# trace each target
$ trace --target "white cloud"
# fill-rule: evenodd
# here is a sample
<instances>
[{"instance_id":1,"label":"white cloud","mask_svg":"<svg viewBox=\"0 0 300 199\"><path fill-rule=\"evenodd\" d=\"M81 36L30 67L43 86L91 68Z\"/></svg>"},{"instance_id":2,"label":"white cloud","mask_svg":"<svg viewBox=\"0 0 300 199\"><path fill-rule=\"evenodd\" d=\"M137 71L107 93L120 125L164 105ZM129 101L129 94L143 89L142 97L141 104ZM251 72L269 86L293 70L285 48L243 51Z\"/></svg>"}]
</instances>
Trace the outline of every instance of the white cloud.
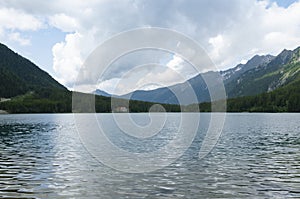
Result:
<instances>
[{"instance_id":1,"label":"white cloud","mask_svg":"<svg viewBox=\"0 0 300 199\"><path fill-rule=\"evenodd\" d=\"M71 32L75 31L79 29L79 25L77 21L73 18L63 13L59 14L55 14L55 15L50 17L49 20L50 25L51 25L65 32Z\"/></svg>"},{"instance_id":2,"label":"white cloud","mask_svg":"<svg viewBox=\"0 0 300 199\"><path fill-rule=\"evenodd\" d=\"M165 70L161 72L156 72L154 71L147 74L137 82L137 88L140 89L149 90L148 87L152 87L152 88L156 86L157 87L164 87L173 85L175 83L180 83L185 81L187 79L184 77L179 73L175 70L173 70L169 68L165 68ZM135 88L132 88L132 90L135 90Z\"/></svg>"},{"instance_id":3,"label":"white cloud","mask_svg":"<svg viewBox=\"0 0 300 199\"><path fill-rule=\"evenodd\" d=\"M19 9L9 8L1 8L0 6L0 41L5 43L7 39L7 38L11 41L16 42L22 46L30 45L31 43L29 38L24 38L19 31L34 31L38 30L43 27L43 22L37 17L34 16L30 14L28 14Z\"/></svg>"},{"instance_id":4,"label":"white cloud","mask_svg":"<svg viewBox=\"0 0 300 199\"><path fill-rule=\"evenodd\" d=\"M65 84L69 84L73 82L75 82L78 72L79 68L83 63L81 57L81 55L80 48L81 50L80 41L82 37L79 33L75 33L73 34L68 34L65 39L65 42L61 42L54 45L52 49L53 55L54 56L53 61L53 67L55 72L59 79L61 79L61 82Z\"/></svg>"},{"instance_id":5,"label":"white cloud","mask_svg":"<svg viewBox=\"0 0 300 199\"><path fill-rule=\"evenodd\" d=\"M105 80L99 83L97 86L98 89L104 90L110 93L118 94L122 94L115 91L116 90L116 86L120 80L120 78L112 78L108 80Z\"/></svg>"},{"instance_id":6,"label":"white cloud","mask_svg":"<svg viewBox=\"0 0 300 199\"><path fill-rule=\"evenodd\" d=\"M4 35L3 30L38 30L46 23L68 33L64 41L58 42L53 48L53 66L56 72L56 76L64 83L70 86L76 78L79 68L91 51L101 43L113 35L132 28L153 26L158 27L170 28L183 33L195 40L203 47L217 66L221 69L232 67L242 60L249 59L255 54L276 54L284 48L292 49L300 45L300 1L296 2L287 8L280 7L275 3L268 1L242 0L217 1L205 0L189 0L185 1L179 0L170 1L128 0L117 0L113 1L107 0L98 1L62 0L47 1L4 0L0 12L0 35ZM115 70L105 80L103 88L109 88L124 73L136 65L126 63L119 70ZM174 56L173 60L165 62L185 74L186 67ZM156 76L150 73L144 77L171 81L170 74L162 72ZM145 61L144 57L139 57Z\"/></svg>"},{"instance_id":7,"label":"white cloud","mask_svg":"<svg viewBox=\"0 0 300 199\"><path fill-rule=\"evenodd\" d=\"M106 91L112 93L119 95L125 94L133 91L137 89L142 90L149 90L157 88L164 86L168 86L172 85L176 83L180 83L190 78L194 75L196 70L193 66L182 59L182 58L175 54L171 54L166 52L150 50L145 50L143 51L136 51L127 55L122 57L108 68L113 71L108 71L108 76L112 76L114 73L114 78L108 79L104 78L98 85L98 88ZM128 64L128 66L124 68L130 70L123 74L118 74L115 68L120 69L121 64ZM94 88L91 84L89 88Z\"/></svg>"},{"instance_id":8,"label":"white cloud","mask_svg":"<svg viewBox=\"0 0 300 199\"><path fill-rule=\"evenodd\" d=\"M173 59L172 59L165 65L168 67L174 70L177 70L179 72L178 70L182 69L183 66L182 65L184 62L184 60L180 57L177 55L173 55Z\"/></svg>"},{"instance_id":9,"label":"white cloud","mask_svg":"<svg viewBox=\"0 0 300 199\"><path fill-rule=\"evenodd\" d=\"M174 82L179 83L185 81L186 79L180 72L165 66L162 66L158 64L148 64L144 65L137 66L132 69L119 78L114 78L100 82L98 85L98 88L114 94L121 95L126 94L133 91L137 89L140 90L146 90L153 89L161 87L173 85ZM89 88L93 88L92 84Z\"/></svg>"},{"instance_id":10,"label":"white cloud","mask_svg":"<svg viewBox=\"0 0 300 199\"><path fill-rule=\"evenodd\" d=\"M0 8L0 29L20 30L24 31L31 30L37 30L41 28L42 26L42 22L36 17L26 13L21 10L17 10L12 8Z\"/></svg>"},{"instance_id":11,"label":"white cloud","mask_svg":"<svg viewBox=\"0 0 300 199\"><path fill-rule=\"evenodd\" d=\"M242 64L246 64L248 61L249 60L243 59L239 62Z\"/></svg>"},{"instance_id":12,"label":"white cloud","mask_svg":"<svg viewBox=\"0 0 300 199\"><path fill-rule=\"evenodd\" d=\"M284 48L293 48L300 44L300 21L299 17L300 3L296 3L288 8L282 8L264 1L257 2L249 0L241 1L234 1L228 2L194 1L176 1L169 3L155 1L151 2L147 1L137 1L132 7L132 1L124 1L116 6L106 2L97 9L90 10L89 20L95 22L85 24L81 22L88 20L84 17L78 19L85 30L94 28L93 34L89 34L95 42L92 46L95 47L110 36L121 31L141 26L158 26L172 28L183 33L197 41L208 53L214 63L220 68L228 68L233 66L243 59L249 59L255 54L277 53ZM163 10L159 16L155 14L157 9ZM124 72L130 68L123 67ZM180 69L185 72L185 66ZM155 77L144 76L152 79ZM275 36L273 32L279 32ZM169 79L166 75L164 79ZM176 61L175 59L169 64ZM82 48L87 44L83 44Z\"/></svg>"},{"instance_id":13,"label":"white cloud","mask_svg":"<svg viewBox=\"0 0 300 199\"><path fill-rule=\"evenodd\" d=\"M224 53L226 53L227 52L223 50L226 49L230 48L230 43L226 41L225 40L223 36L219 34L220 35L218 35L214 37L209 38L208 42L212 45L212 50L210 52L210 56L214 58L214 60L218 60L218 59L222 60L224 57Z\"/></svg>"},{"instance_id":14,"label":"white cloud","mask_svg":"<svg viewBox=\"0 0 300 199\"><path fill-rule=\"evenodd\" d=\"M29 39L25 38L22 37L19 32L14 32L8 35L9 40L11 40L18 43L23 46L30 45L31 43Z\"/></svg>"}]
</instances>

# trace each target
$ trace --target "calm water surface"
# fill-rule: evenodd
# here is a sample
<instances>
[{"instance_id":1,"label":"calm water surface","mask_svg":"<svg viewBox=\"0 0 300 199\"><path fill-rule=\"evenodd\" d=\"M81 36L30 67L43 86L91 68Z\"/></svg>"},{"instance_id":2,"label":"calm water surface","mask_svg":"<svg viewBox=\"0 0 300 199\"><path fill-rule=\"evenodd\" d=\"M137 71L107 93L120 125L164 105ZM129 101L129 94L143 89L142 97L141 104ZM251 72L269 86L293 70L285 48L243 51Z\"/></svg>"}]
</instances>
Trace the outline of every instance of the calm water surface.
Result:
<instances>
[{"instance_id":1,"label":"calm water surface","mask_svg":"<svg viewBox=\"0 0 300 199\"><path fill-rule=\"evenodd\" d=\"M239 114L228 114L223 132L218 143L211 153L202 160L197 159L203 137L206 132L210 114L201 114L201 124L197 135L192 144L182 157L167 167L150 173L138 174L131 174L119 172L101 164L86 151L79 139L72 114L46 115L0 115L0 197L7 198L300 198L300 114L254 114L243 113ZM117 128L111 127L110 139L125 149L134 150L120 139ZM168 136L164 133L159 139L150 140L162 143L139 145L139 151L148 151L147 147L160 146ZM141 123L148 120L147 114L132 114ZM111 119L111 114L105 114L98 117L105 117L107 121ZM173 114L171 118L178 120L180 114ZM107 128L111 125L108 121ZM117 137L113 136L115 131Z\"/></svg>"}]
</instances>

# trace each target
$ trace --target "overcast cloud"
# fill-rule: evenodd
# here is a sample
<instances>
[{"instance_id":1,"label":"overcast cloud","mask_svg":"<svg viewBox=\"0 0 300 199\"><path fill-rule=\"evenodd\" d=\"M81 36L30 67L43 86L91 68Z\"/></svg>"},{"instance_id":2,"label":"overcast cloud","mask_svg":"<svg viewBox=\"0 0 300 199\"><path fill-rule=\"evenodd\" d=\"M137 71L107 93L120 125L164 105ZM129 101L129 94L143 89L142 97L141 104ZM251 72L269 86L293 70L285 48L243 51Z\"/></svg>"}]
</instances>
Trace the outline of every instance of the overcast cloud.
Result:
<instances>
[{"instance_id":1,"label":"overcast cloud","mask_svg":"<svg viewBox=\"0 0 300 199\"><path fill-rule=\"evenodd\" d=\"M57 80L70 87L74 83L79 69L88 55L101 43L113 35L133 28L144 27L161 27L173 29L183 33L197 41L206 51L217 67L221 69L232 67L243 60L251 58L254 54L276 54L284 48L292 49L300 45L300 5L299 1L286 8L280 7L276 4L268 1L240 0L213 1L209 0L163 0L159 1L143 0L99 0L84 1L78 0L56 0L50 1L30 0L5 0L0 2L0 39L8 38L17 42L21 45L30 45L30 38L22 36L22 32L27 31L33 32L53 27L67 33L64 41L59 41L52 47L53 59L53 66ZM136 59L126 60L118 72L112 73L105 78L105 82L99 88L110 91L117 79L131 67L136 66ZM168 54L159 58L159 64L166 64L170 67L175 67L177 71L185 71L186 77L191 77L192 70L188 73L186 67L180 66L176 67L173 63L184 64L176 56ZM153 82L156 76L158 81L167 80L166 85L176 83L176 79L168 77L162 78L163 74L171 74L161 72L160 76L149 73ZM134 88L133 84L128 86L129 90ZM145 57L150 56L146 53Z\"/></svg>"}]
</instances>

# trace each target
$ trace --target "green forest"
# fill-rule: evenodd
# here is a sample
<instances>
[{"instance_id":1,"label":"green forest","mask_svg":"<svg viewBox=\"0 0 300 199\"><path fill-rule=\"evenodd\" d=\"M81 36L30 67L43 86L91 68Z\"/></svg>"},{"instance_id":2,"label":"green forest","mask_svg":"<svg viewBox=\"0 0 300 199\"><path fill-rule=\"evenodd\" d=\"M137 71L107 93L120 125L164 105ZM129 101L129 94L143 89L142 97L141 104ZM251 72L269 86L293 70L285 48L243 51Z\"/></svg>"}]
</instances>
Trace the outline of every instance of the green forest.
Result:
<instances>
[{"instance_id":1,"label":"green forest","mask_svg":"<svg viewBox=\"0 0 300 199\"><path fill-rule=\"evenodd\" d=\"M300 81L298 81L278 89L272 92L251 96L240 97L227 100L227 112L300 112ZM29 92L24 95L18 96L9 101L0 103L0 109L6 110L10 113L72 113L72 91L65 91L57 89L40 89L33 92ZM95 98L94 110L99 113L108 113L113 111L114 107L111 107L111 97L95 96L91 94L84 94ZM140 101L130 100L128 108L129 112L148 112L149 110L155 103L146 102ZM193 112L192 106L183 106L168 104L161 104L167 112L173 112L188 111ZM200 112L211 112L211 102L199 103ZM126 106L126 100L121 99L117 99L119 104ZM153 110L157 112L161 110ZM81 112L80 110L76 112Z\"/></svg>"},{"instance_id":2,"label":"green forest","mask_svg":"<svg viewBox=\"0 0 300 199\"><path fill-rule=\"evenodd\" d=\"M25 95L22 95L12 98L12 100L4 102L0 102L0 110L5 110L10 113L72 113L72 92L56 89L38 89L38 90L26 93ZM111 98L109 97L98 96L91 94L86 94L80 93L80 95L87 96L95 98L95 104L90 106L94 106L88 111L75 110L75 112L87 112L108 113L114 111L114 107L111 106ZM117 105L124 106L131 112L148 112L149 110L155 103L146 102L131 100L129 102L129 108L125 99L118 99ZM167 112L180 112L180 105L161 104ZM156 111L161 111L159 110L153 110Z\"/></svg>"},{"instance_id":3,"label":"green forest","mask_svg":"<svg viewBox=\"0 0 300 199\"><path fill-rule=\"evenodd\" d=\"M263 93L258 95L252 96L247 96L229 99L227 101L227 112L300 112L300 80L286 86L277 89L271 92L267 93ZM201 112L211 112L211 103L202 103L198 105Z\"/></svg>"}]
</instances>

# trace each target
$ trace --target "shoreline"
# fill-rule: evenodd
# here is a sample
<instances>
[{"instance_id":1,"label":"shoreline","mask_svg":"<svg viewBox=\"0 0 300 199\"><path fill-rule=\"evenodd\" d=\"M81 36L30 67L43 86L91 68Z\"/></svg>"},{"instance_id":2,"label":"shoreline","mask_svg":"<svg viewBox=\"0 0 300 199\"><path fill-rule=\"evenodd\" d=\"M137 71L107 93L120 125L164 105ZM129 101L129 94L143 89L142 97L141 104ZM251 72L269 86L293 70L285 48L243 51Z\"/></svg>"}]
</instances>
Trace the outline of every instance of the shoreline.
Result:
<instances>
[{"instance_id":1,"label":"shoreline","mask_svg":"<svg viewBox=\"0 0 300 199\"><path fill-rule=\"evenodd\" d=\"M0 114L10 114L8 112L4 110L0 110Z\"/></svg>"},{"instance_id":2,"label":"shoreline","mask_svg":"<svg viewBox=\"0 0 300 199\"><path fill-rule=\"evenodd\" d=\"M90 114L123 114L125 113L113 112L101 112L85 113L81 113L63 112L48 112L50 113L44 112L37 112L29 113L31 112L15 113L10 113L4 110L0 110L0 115L8 115L6 114L14 115L31 114L52 114ZM261 114L259 113L264 114L300 114L300 112L152 112L155 113L209 113L217 113L234 114ZM150 113L148 112L125 112L128 113L133 113L137 114Z\"/></svg>"}]
</instances>

